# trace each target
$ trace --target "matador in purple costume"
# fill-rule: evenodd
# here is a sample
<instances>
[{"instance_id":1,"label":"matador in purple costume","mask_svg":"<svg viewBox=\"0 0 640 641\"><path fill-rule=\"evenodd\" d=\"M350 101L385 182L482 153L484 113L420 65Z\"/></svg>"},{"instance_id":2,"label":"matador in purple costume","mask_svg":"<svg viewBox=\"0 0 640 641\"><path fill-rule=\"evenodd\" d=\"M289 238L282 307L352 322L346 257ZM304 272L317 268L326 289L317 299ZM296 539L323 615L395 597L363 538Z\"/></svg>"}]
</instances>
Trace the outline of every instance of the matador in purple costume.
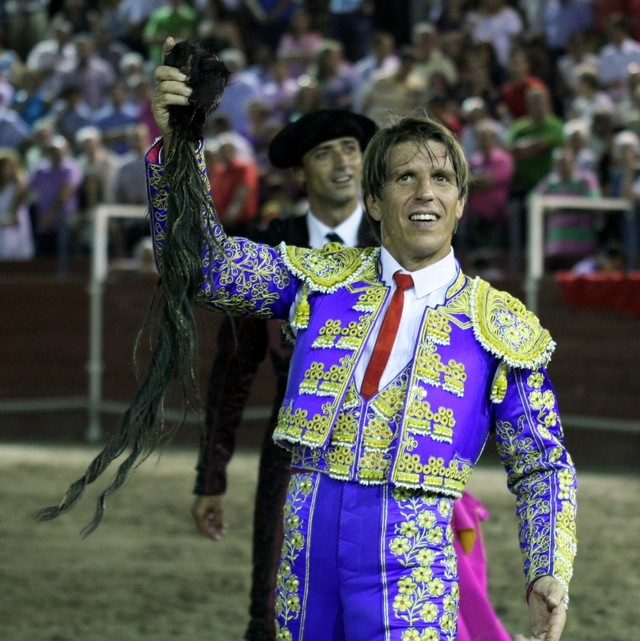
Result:
<instances>
[{"instance_id":1,"label":"matador in purple costume","mask_svg":"<svg viewBox=\"0 0 640 641\"><path fill-rule=\"evenodd\" d=\"M465 205L468 174L464 155L456 139L441 124L426 118L406 118L375 133L364 154L363 191L367 212L381 240L381 247L358 249L331 243L319 251L282 244L276 248L244 239L227 237L210 209L205 226L218 249L202 248L203 280L199 300L210 309L248 317L285 319L296 342L274 439L292 452L292 472L284 509L284 539L276 591L277 638L282 641L455 641L457 634L459 591L451 521L453 501L459 497L492 431L516 501L533 640L558 641L564 625L566 596L575 550L576 473L565 448L555 395L545 368L555 345L548 334L518 300L462 273L451 251L451 237ZM160 142L148 154L149 182L157 260L162 268L167 188L159 158ZM166 113L170 104L184 104L187 93L175 68L159 67L154 108L161 130L170 137ZM372 394L370 369L380 364L378 345L389 340L386 315L395 304L399 288L405 291L390 348Z\"/></svg>"},{"instance_id":2,"label":"matador in purple costume","mask_svg":"<svg viewBox=\"0 0 640 641\"><path fill-rule=\"evenodd\" d=\"M202 437L194 492L196 497L192 510L199 532L217 541L225 531L224 498L227 487L226 468L232 456L244 406L259 365L269 352L276 380L276 391L273 408L262 442L254 514L252 550L252 574L249 625L244 637L248 641L268 641L275 638L273 603L275 575L282 538L282 508L285 502L291 462L290 452L273 442L273 434L286 389L291 353L291 343L283 343L280 321L246 317L233 322L228 318L223 319L217 342L217 351L210 377L206 409L205 430ZM363 116L339 109L321 109L290 123L274 138L269 148L270 162L279 169L290 169L305 181L310 209L305 215L274 220L265 231L250 238L274 246L283 242L291 246L320 248L332 240L348 246L366 247L378 245L359 201L363 151L376 128L374 122ZM478 521L489 513L477 499L466 493L453 506L454 539L457 554L461 595L458 641L489 639L493 641L511 641L488 600L483 544Z\"/></svg>"}]
</instances>

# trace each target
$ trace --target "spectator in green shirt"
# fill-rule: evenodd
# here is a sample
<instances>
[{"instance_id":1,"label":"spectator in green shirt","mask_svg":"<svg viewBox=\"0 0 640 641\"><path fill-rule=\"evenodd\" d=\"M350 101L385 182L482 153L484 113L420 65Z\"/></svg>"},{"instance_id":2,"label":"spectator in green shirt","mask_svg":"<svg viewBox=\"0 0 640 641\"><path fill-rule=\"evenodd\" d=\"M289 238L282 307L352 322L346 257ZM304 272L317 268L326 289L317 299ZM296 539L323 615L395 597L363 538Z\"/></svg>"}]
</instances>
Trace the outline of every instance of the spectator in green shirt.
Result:
<instances>
[{"instance_id":1,"label":"spectator in green shirt","mask_svg":"<svg viewBox=\"0 0 640 641\"><path fill-rule=\"evenodd\" d=\"M553 149L563 144L563 121L551 112L549 96L545 89L538 87L530 87L526 94L527 106L527 115L516 120L507 132L506 146L513 156L515 163L515 171L512 187L512 195L517 196L523 196L530 190L551 171Z\"/></svg>"},{"instance_id":2,"label":"spectator in green shirt","mask_svg":"<svg viewBox=\"0 0 640 641\"><path fill-rule=\"evenodd\" d=\"M183 0L170 0L166 5L155 10L150 16L144 29L143 35L145 44L149 47L149 59L160 63L162 54L162 45L167 37L172 36L176 41L186 39L195 35L199 19L198 13Z\"/></svg>"}]
</instances>

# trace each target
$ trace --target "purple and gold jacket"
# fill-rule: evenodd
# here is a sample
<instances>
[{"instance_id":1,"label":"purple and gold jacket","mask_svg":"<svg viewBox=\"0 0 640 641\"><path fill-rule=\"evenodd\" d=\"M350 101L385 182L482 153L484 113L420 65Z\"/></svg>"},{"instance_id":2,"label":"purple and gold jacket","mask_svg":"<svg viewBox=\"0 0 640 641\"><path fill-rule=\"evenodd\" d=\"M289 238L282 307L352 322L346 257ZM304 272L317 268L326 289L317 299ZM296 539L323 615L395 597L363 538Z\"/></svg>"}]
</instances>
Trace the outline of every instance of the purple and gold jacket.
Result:
<instances>
[{"instance_id":1,"label":"purple and gold jacket","mask_svg":"<svg viewBox=\"0 0 640 641\"><path fill-rule=\"evenodd\" d=\"M209 232L222 243L222 252L203 251L204 278L199 301L212 310L268 318L288 319L295 304L292 326L296 331L296 342L285 396L274 439L294 449L294 461L301 452L326 452L339 446L341 441L354 443L362 459L347 476L329 455L319 467L337 478L426 490L459 498L491 432L495 433L499 453L508 474L508 488L518 496L517 508L527 584L548 573L568 586L575 552L576 470L565 448L555 394L545 368L555 345L549 335L518 300L479 279L471 280L461 273L448 291L444 305L426 309L412 361L398 384L386 388L370 401L367 421L357 408L363 402L353 383L354 368L390 290L379 278L379 248L347 248L331 243L319 251L283 245L276 248L225 235L215 218L206 222ZM160 266L165 225L167 186L158 159L158 143L147 155L149 188L156 253Z\"/></svg>"}]
</instances>

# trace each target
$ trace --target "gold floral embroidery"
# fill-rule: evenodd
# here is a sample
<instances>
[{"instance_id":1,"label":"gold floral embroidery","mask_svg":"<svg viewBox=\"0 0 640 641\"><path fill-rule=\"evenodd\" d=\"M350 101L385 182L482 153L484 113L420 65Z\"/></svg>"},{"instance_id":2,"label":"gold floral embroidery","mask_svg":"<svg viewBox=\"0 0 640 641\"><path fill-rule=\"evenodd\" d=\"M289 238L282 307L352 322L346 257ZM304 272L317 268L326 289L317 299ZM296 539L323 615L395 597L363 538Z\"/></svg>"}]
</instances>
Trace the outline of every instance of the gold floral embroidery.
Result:
<instances>
[{"instance_id":1,"label":"gold floral embroidery","mask_svg":"<svg viewBox=\"0 0 640 641\"><path fill-rule=\"evenodd\" d=\"M422 344L415 359L415 375L417 379L421 381L436 387L441 387L447 391L451 392L460 397L464 397L464 387L467 377L464 364L458 362L451 358L446 365L441 362L441 355L437 353L435 344L429 340Z\"/></svg>"},{"instance_id":2,"label":"gold floral embroidery","mask_svg":"<svg viewBox=\"0 0 640 641\"><path fill-rule=\"evenodd\" d=\"M508 366L504 363L500 363L495 373L491 388L490 400L493 402L498 404L502 402L506 396L508 385L508 380L507 376L508 372Z\"/></svg>"},{"instance_id":3,"label":"gold floral embroidery","mask_svg":"<svg viewBox=\"0 0 640 641\"><path fill-rule=\"evenodd\" d=\"M387 287L368 287L364 292L359 295L357 303L353 308L355 311L370 312L374 312L378 310L385 299L387 295L388 289Z\"/></svg>"},{"instance_id":4,"label":"gold floral embroidery","mask_svg":"<svg viewBox=\"0 0 640 641\"><path fill-rule=\"evenodd\" d=\"M355 454L350 447L339 445L328 448L325 457L327 464L327 471L331 477L342 480L347 480L351 479L352 473L352 467L355 460Z\"/></svg>"},{"instance_id":5,"label":"gold floral embroidery","mask_svg":"<svg viewBox=\"0 0 640 641\"><path fill-rule=\"evenodd\" d=\"M352 413L341 411L338 416L336 423L332 432L331 444L351 446L355 444L358 431L359 423Z\"/></svg>"},{"instance_id":6,"label":"gold floral embroidery","mask_svg":"<svg viewBox=\"0 0 640 641\"><path fill-rule=\"evenodd\" d=\"M329 433L331 425L331 420L329 414L315 414L311 420L307 419L308 411L300 408L296 409L293 413L291 406L283 406L279 412L277 428L274 433L274 438L277 440L281 439L291 442L296 442L313 447L319 447L324 443Z\"/></svg>"},{"instance_id":7,"label":"gold floral embroidery","mask_svg":"<svg viewBox=\"0 0 640 641\"><path fill-rule=\"evenodd\" d=\"M448 323L453 324L462 329L469 329L472 327L471 316L471 289L468 285L468 278L460 272L456 281L449 289L447 293L447 302L444 306L439 306L436 310L439 315L446 319ZM424 336L425 341L428 336Z\"/></svg>"},{"instance_id":8,"label":"gold floral embroidery","mask_svg":"<svg viewBox=\"0 0 640 641\"><path fill-rule=\"evenodd\" d=\"M556 410L556 399L552 390L540 391L544 381L542 373L538 372L534 372L527 378L527 385L534 389L529 394L529 402L531 407L537 411L537 429L544 438L549 439L554 438L548 429L558 426L560 422L558 414Z\"/></svg>"},{"instance_id":9,"label":"gold floral embroidery","mask_svg":"<svg viewBox=\"0 0 640 641\"><path fill-rule=\"evenodd\" d=\"M206 280L198 299L214 309L230 311L235 314L247 315L249 314L267 318L272 316L271 306L279 299L280 295L276 290L282 290L291 284L291 278L284 264L278 260L274 260L274 253L270 247L252 242L245 239L226 237L224 241L224 257L216 267L217 281L214 286L211 280Z\"/></svg>"},{"instance_id":10,"label":"gold floral embroidery","mask_svg":"<svg viewBox=\"0 0 640 641\"><path fill-rule=\"evenodd\" d=\"M390 421L402 411L406 395L408 380L408 369L407 368L388 385L384 388L371 400L370 407L375 414L384 421Z\"/></svg>"},{"instance_id":11,"label":"gold floral embroidery","mask_svg":"<svg viewBox=\"0 0 640 641\"><path fill-rule=\"evenodd\" d=\"M352 381L342 404L342 410L345 412L360 406L362 402L361 398L357 392L355 386L354 382Z\"/></svg>"},{"instance_id":12,"label":"gold floral embroidery","mask_svg":"<svg viewBox=\"0 0 640 641\"><path fill-rule=\"evenodd\" d=\"M421 388L412 398L408 404L405 420L405 424L411 433L423 436L430 436L432 439L443 442L451 443L453 436L453 428L456 423L453 414L453 410L440 407L436 412L432 411L430 403L423 398L427 395Z\"/></svg>"},{"instance_id":13,"label":"gold floral embroidery","mask_svg":"<svg viewBox=\"0 0 640 641\"><path fill-rule=\"evenodd\" d=\"M574 485L570 488L571 497L566 492L561 510L557 517L555 530L556 554L554 561L554 575L566 585L567 587L573 572L573 562L576 552L576 511L575 490L572 488L576 485L574 479L570 482ZM565 485L565 491L569 488Z\"/></svg>"},{"instance_id":14,"label":"gold floral embroidery","mask_svg":"<svg viewBox=\"0 0 640 641\"><path fill-rule=\"evenodd\" d=\"M435 343L446 346L450 344L450 336L452 329L448 319L443 316L436 308L428 308L425 320L425 325L431 339Z\"/></svg>"},{"instance_id":15,"label":"gold floral embroidery","mask_svg":"<svg viewBox=\"0 0 640 641\"><path fill-rule=\"evenodd\" d=\"M340 335L342 329L340 320L334 320L328 319L319 331L319 335L311 346L314 348L332 348L334 345L336 336Z\"/></svg>"},{"instance_id":16,"label":"gold floral embroidery","mask_svg":"<svg viewBox=\"0 0 640 641\"><path fill-rule=\"evenodd\" d=\"M322 250L318 250L289 246L282 243L278 249L291 272L304 282L311 291L330 293L361 278L371 278L375 276L375 266L380 251L380 247L363 249L353 248L347 248L334 243L326 244Z\"/></svg>"},{"instance_id":17,"label":"gold floral embroidery","mask_svg":"<svg viewBox=\"0 0 640 641\"><path fill-rule=\"evenodd\" d=\"M291 478L287 500L284 507L284 538L280 565L277 575L275 609L277 617L276 622L276 635L277 641L291 641L292 635L288 627L289 622L299 618L301 609L300 580L293 571L296 560L305 546L305 537L303 533L306 525L299 515L301 509L313 489L313 485L309 476L304 474L293 474Z\"/></svg>"},{"instance_id":18,"label":"gold floral embroidery","mask_svg":"<svg viewBox=\"0 0 640 641\"><path fill-rule=\"evenodd\" d=\"M290 323L291 327L298 330L305 329L308 327L310 316L310 305L308 299L308 290L306 286L303 286L301 292L300 299L296 307L294 317Z\"/></svg>"},{"instance_id":19,"label":"gold floral embroidery","mask_svg":"<svg viewBox=\"0 0 640 641\"><path fill-rule=\"evenodd\" d=\"M363 451L358 463L358 481L367 484L378 484L388 482L388 473L390 468L392 444L396 435L397 426L401 420L408 381L409 365L371 400L363 431Z\"/></svg>"},{"instance_id":20,"label":"gold floral embroidery","mask_svg":"<svg viewBox=\"0 0 640 641\"><path fill-rule=\"evenodd\" d=\"M381 419L372 415L369 419L363 430L364 443L367 449L373 451L386 451L391 444L395 434L390 425L390 421Z\"/></svg>"},{"instance_id":21,"label":"gold floral embroidery","mask_svg":"<svg viewBox=\"0 0 640 641\"><path fill-rule=\"evenodd\" d=\"M437 556L432 547L443 545L443 561L445 578L454 579L457 575L456 555L453 549L451 527L443 525L436 517L435 510L449 520L452 507L452 500L396 488L393 492L393 497L397 502L404 521L395 525L395 536L389 541L389 550L410 573L402 576L397 583L397 591L392 604L395 616L412 626L404 631L401 637L402 641L433 639L435 641L453 641L455 632L459 597L458 584L454 582L448 594L445 582L438 576L434 575L433 566ZM424 628L424 623L436 625ZM424 629L420 632L415 626L419 625Z\"/></svg>"},{"instance_id":22,"label":"gold floral embroidery","mask_svg":"<svg viewBox=\"0 0 640 641\"><path fill-rule=\"evenodd\" d=\"M548 362L555 347L548 332L541 327L538 320L519 300L507 293L493 289L488 283L478 278L474 282L471 297L471 313L475 336L486 350L502 359L512 367L535 369Z\"/></svg>"},{"instance_id":23,"label":"gold floral embroidery","mask_svg":"<svg viewBox=\"0 0 640 641\"><path fill-rule=\"evenodd\" d=\"M340 365L335 364L330 367L328 371L324 370L325 364L321 362L312 362L305 374L299 388L299 394L309 394L319 396L335 397L339 396L346 383L348 375L352 369L354 361L352 357L345 356L340 359Z\"/></svg>"},{"instance_id":24,"label":"gold floral embroidery","mask_svg":"<svg viewBox=\"0 0 640 641\"><path fill-rule=\"evenodd\" d=\"M544 389L545 378L542 372L529 373L525 381L517 369L515 375L516 383L528 400L528 413L519 417L515 425L508 421L495 421L499 455L508 472L508 487L517 494L516 509L520 526L520 544L524 560L524 567L528 584L544 574L551 574L567 587L571 576L576 547L575 536L575 479L573 466L560 441L561 429L557 418L555 397L551 389ZM549 467L551 462L556 468Z\"/></svg>"},{"instance_id":25,"label":"gold floral embroidery","mask_svg":"<svg viewBox=\"0 0 640 641\"><path fill-rule=\"evenodd\" d=\"M342 327L340 320L327 320L319 332L319 335L311 346L314 348L333 348L344 349L355 351L359 349L362 343L364 337L368 331L371 324L371 316L361 316L358 321L352 321L346 327Z\"/></svg>"},{"instance_id":26,"label":"gold floral embroidery","mask_svg":"<svg viewBox=\"0 0 640 641\"><path fill-rule=\"evenodd\" d=\"M389 452L377 451L364 451L358 462L358 481L365 484L381 484L387 482L391 461L391 457Z\"/></svg>"},{"instance_id":27,"label":"gold floral embroidery","mask_svg":"<svg viewBox=\"0 0 640 641\"><path fill-rule=\"evenodd\" d=\"M318 470L322 452L320 449L307 447L307 446L296 445L292 447L292 466L307 470Z\"/></svg>"},{"instance_id":28,"label":"gold floral embroidery","mask_svg":"<svg viewBox=\"0 0 640 641\"><path fill-rule=\"evenodd\" d=\"M400 486L411 487L420 487L426 490L444 493L455 498L460 497L471 474L473 467L470 462L454 459L449 462L445 468L443 458L429 457L428 463L422 463L419 455L409 453L410 443L402 443L398 455L398 461L393 472L392 482Z\"/></svg>"},{"instance_id":29,"label":"gold floral embroidery","mask_svg":"<svg viewBox=\"0 0 640 641\"><path fill-rule=\"evenodd\" d=\"M212 208L206 208L202 213L209 234L223 246L222 253L211 249L203 258L204 269L211 269L212 262L216 262L217 282L206 280L196 300L212 309L219 311L228 311L237 315L252 315L263 318L271 318L273 313L270 307L281 297L278 292L291 284L291 277L284 263L270 247L254 243L245 239L227 237L219 225ZM154 217L154 233L157 256L161 257L163 240L166 235L163 227L166 222L166 213L168 194L163 165L149 163L149 181ZM196 156L200 167L202 180L207 184L204 160L201 149Z\"/></svg>"}]
</instances>

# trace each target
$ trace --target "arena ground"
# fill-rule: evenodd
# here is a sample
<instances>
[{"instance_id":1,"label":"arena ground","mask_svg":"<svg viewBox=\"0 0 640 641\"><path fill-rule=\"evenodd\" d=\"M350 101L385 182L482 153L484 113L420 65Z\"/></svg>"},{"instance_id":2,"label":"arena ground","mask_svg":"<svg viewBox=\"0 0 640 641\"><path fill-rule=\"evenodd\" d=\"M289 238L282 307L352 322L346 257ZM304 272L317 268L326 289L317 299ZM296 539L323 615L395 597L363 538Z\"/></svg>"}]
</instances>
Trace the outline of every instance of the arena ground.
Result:
<instances>
[{"instance_id":1,"label":"arena ground","mask_svg":"<svg viewBox=\"0 0 640 641\"><path fill-rule=\"evenodd\" d=\"M85 541L78 534L91 516L93 490L78 507L54 522L36 524L34 516L39 508L57 502L68 483L81 473L96 450L90 446L0 445L0 494L3 507L0 519L0 640L14 641L240 641L247 620L252 493L255 485L257 454L247 449L234 459L230 468L229 529L226 539L216 544L197 535L189 513L196 451L192 448L170 447L161 458L146 460L123 492L112 499L103 525ZM640 524L640 479L634 475L580 474L579 549L572 586L569 619L562 641L637 641L640 637L640 548L636 543ZM490 595L509 632L527 631L527 619L512 497L505 488L505 475L499 467L488 462L475 471L470 488L490 509L491 515L483 530L488 551Z\"/></svg>"}]
</instances>

